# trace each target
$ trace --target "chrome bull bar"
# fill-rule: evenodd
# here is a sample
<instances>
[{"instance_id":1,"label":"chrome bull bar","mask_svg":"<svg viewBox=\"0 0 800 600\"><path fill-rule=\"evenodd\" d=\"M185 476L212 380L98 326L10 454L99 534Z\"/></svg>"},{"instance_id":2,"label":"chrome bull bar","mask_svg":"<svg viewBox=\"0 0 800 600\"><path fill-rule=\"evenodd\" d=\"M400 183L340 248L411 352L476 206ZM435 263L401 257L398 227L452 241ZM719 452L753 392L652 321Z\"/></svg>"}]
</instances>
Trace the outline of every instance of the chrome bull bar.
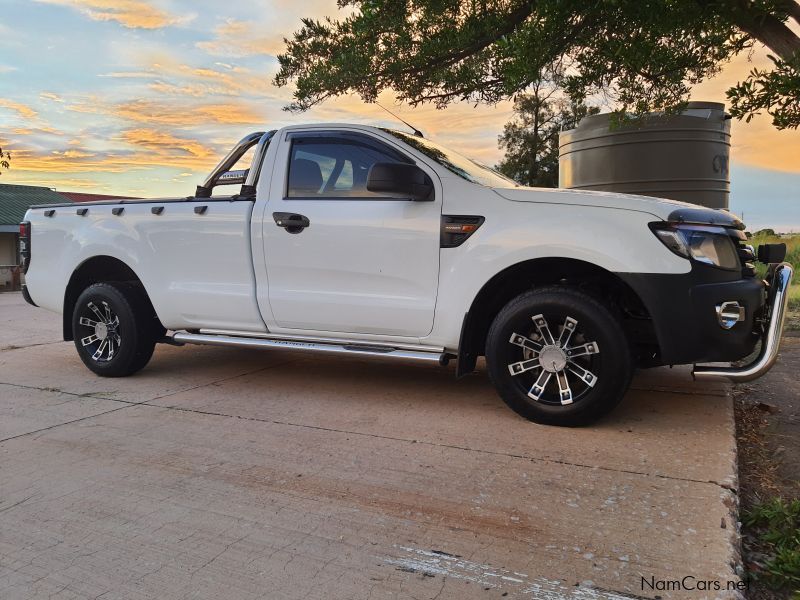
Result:
<instances>
[{"instance_id":1,"label":"chrome bull bar","mask_svg":"<svg viewBox=\"0 0 800 600\"><path fill-rule=\"evenodd\" d=\"M793 276L793 267L788 263L783 262L776 266L773 273L770 286L770 292L772 296L772 302L768 309L768 324L762 340L760 352L754 361L741 367L726 367L695 365L692 373L694 377L724 376L735 382L744 382L753 380L764 374L773 366L777 359L779 351L789 296L789 289Z\"/></svg>"}]
</instances>

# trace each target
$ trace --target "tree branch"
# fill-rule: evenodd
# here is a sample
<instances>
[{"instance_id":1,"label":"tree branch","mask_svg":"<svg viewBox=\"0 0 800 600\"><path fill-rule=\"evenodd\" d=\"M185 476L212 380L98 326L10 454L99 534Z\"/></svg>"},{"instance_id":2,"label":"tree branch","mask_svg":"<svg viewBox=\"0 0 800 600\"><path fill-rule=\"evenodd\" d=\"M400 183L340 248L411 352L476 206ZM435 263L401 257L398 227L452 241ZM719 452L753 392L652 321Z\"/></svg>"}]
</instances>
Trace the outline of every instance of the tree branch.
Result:
<instances>
[{"instance_id":1,"label":"tree branch","mask_svg":"<svg viewBox=\"0 0 800 600\"><path fill-rule=\"evenodd\" d=\"M734 17L735 24L744 32L765 45L784 61L789 62L800 52L800 38L784 22L772 15L766 15L751 19L739 18L743 16L737 11ZM796 12L800 12L800 7L796 2L792 2Z\"/></svg>"},{"instance_id":2,"label":"tree branch","mask_svg":"<svg viewBox=\"0 0 800 600\"><path fill-rule=\"evenodd\" d=\"M447 67L483 50L504 36L510 34L533 13L535 2L524 2L505 17L503 25L492 30L488 34L456 52L426 60L424 66L413 66L400 70L404 74L411 74L423 70L429 70L439 67Z\"/></svg>"},{"instance_id":3,"label":"tree branch","mask_svg":"<svg viewBox=\"0 0 800 600\"><path fill-rule=\"evenodd\" d=\"M800 4L795 0L786 0L785 7L788 15L795 21L800 24Z\"/></svg>"}]
</instances>

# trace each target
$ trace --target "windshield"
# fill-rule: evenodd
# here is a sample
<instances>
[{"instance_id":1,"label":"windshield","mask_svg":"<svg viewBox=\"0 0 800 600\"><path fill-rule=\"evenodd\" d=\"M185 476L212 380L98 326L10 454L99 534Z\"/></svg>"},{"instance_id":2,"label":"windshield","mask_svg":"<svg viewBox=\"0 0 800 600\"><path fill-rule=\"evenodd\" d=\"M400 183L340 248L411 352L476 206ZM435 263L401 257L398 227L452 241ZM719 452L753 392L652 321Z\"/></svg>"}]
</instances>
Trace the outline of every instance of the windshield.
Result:
<instances>
[{"instance_id":1,"label":"windshield","mask_svg":"<svg viewBox=\"0 0 800 600\"><path fill-rule=\"evenodd\" d=\"M427 156L451 172L468 181L488 187L500 187L504 188L519 187L517 183L492 169L468 158L454 151L421 137L388 129L384 130Z\"/></svg>"}]
</instances>

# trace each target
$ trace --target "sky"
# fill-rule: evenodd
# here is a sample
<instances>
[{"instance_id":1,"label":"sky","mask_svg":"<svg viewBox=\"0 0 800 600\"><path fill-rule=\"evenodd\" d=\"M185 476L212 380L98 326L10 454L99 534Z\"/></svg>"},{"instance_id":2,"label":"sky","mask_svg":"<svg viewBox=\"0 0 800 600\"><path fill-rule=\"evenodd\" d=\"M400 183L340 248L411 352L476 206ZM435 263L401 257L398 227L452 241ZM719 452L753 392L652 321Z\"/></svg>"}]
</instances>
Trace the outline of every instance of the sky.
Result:
<instances>
[{"instance_id":1,"label":"sky","mask_svg":"<svg viewBox=\"0 0 800 600\"><path fill-rule=\"evenodd\" d=\"M297 116L282 110L291 98L291 88L276 88L271 82L279 67L275 56L283 50L283 39L300 27L300 18L340 15L334 0L66 0L3 0L0 15L0 146L12 152L12 169L0 175L0 183L43 185L61 190L140 196L188 196L236 141L250 132L305 122L354 122L398 127L380 107L363 103L357 96L339 97ZM731 209L744 215L751 229L766 227L800 231L800 131L776 131L765 116L749 122L732 122ZM432 138L486 164L495 164L501 157L496 138L511 115L510 102L484 107L461 102L441 111L431 106L415 108L397 104L389 91L379 100ZM694 100L725 101L725 89L745 76L752 67L768 65L765 51L758 49L750 56L738 56L720 74L693 90Z\"/></svg>"}]
</instances>

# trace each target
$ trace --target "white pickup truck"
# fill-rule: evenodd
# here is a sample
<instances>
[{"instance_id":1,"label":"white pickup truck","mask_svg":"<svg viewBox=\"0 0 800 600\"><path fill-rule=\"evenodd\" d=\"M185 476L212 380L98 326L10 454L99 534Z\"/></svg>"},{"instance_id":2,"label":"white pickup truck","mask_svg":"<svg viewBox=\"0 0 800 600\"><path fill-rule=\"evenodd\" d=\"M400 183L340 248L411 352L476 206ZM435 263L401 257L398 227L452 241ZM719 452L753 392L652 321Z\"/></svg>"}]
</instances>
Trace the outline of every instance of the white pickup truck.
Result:
<instances>
[{"instance_id":1,"label":"white pickup truck","mask_svg":"<svg viewBox=\"0 0 800 600\"><path fill-rule=\"evenodd\" d=\"M245 136L191 197L33 206L21 226L27 302L63 314L63 338L73 341L84 364L99 376L127 376L146 366L157 342L288 349L447 363L456 358L458 377L474 371L478 357L485 355L488 373L504 401L519 414L537 422L569 426L588 423L611 410L622 399L636 367L736 361L753 354L760 340L760 352L748 364L736 366L695 366L695 375L750 379L767 371L776 359L792 270L780 245L760 247L759 260L770 263L768 282L757 279L741 222L729 213L656 198L607 193L522 187L495 172L418 135L360 125L328 124L289 127ZM242 186L235 195L213 195L216 187L228 184ZM231 170L252 147L249 169Z\"/></svg>"}]
</instances>

